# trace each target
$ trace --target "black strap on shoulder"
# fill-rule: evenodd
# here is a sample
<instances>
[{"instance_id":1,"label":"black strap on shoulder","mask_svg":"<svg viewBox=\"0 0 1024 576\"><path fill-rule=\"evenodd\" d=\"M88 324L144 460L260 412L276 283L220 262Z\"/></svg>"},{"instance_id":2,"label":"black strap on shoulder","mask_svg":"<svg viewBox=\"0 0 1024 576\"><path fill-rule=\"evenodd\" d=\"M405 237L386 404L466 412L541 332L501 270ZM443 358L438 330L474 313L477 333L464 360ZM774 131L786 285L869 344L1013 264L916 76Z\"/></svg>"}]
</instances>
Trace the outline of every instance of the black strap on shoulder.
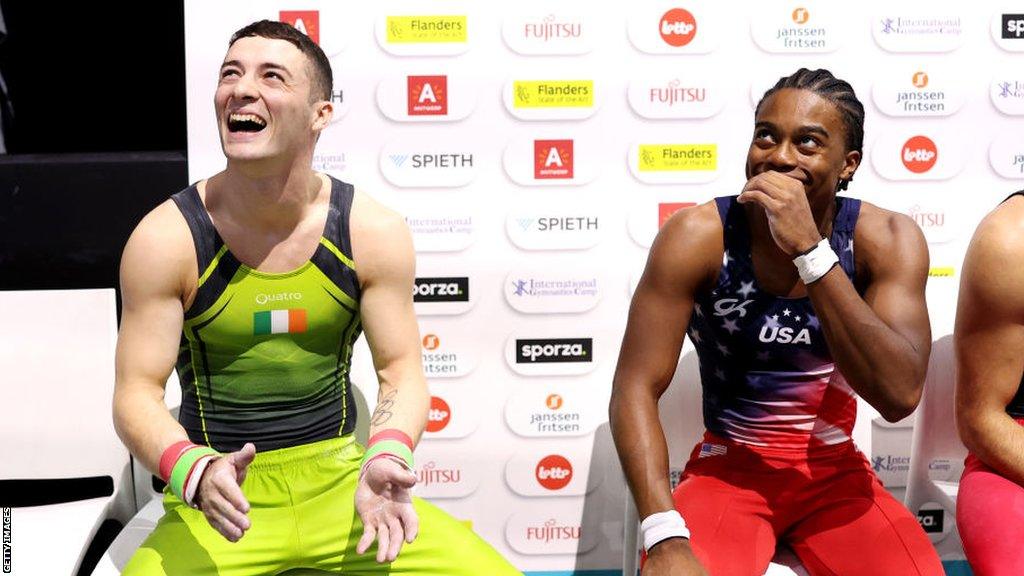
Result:
<instances>
[{"instance_id":1,"label":"black strap on shoulder","mask_svg":"<svg viewBox=\"0 0 1024 576\"><path fill-rule=\"evenodd\" d=\"M173 200L183 215L190 229L195 247L197 258L199 276L206 270L223 244L204 206L195 184L171 196Z\"/></svg>"}]
</instances>

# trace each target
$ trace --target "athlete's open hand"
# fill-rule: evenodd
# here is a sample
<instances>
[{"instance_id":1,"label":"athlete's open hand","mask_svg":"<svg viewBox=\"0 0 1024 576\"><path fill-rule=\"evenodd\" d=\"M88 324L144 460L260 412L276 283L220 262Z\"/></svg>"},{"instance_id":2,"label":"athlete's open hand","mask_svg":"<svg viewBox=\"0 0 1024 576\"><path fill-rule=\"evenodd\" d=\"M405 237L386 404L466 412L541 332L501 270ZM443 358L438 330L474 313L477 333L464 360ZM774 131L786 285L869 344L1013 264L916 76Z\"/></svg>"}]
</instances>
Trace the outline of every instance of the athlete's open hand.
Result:
<instances>
[{"instance_id":1,"label":"athlete's open hand","mask_svg":"<svg viewBox=\"0 0 1024 576\"><path fill-rule=\"evenodd\" d=\"M250 527L250 521L247 515L250 507L240 488L246 477L247 468L257 454L253 443L246 443L240 450L217 458L204 470L195 497L195 503L203 512L210 525L231 542L237 542Z\"/></svg>"},{"instance_id":2,"label":"athlete's open hand","mask_svg":"<svg viewBox=\"0 0 1024 576\"><path fill-rule=\"evenodd\" d=\"M696 558L689 545L689 540L678 538L674 538L659 543L653 547L648 555L642 571L641 576L707 576L707 573Z\"/></svg>"},{"instance_id":3,"label":"athlete's open hand","mask_svg":"<svg viewBox=\"0 0 1024 576\"><path fill-rule=\"evenodd\" d=\"M802 182L784 173L775 171L767 171L750 178L736 200L741 203L753 202L763 207L767 215L771 234L777 245L787 254L795 256L812 248L820 241L822 237L814 221L807 199L806 193Z\"/></svg>"},{"instance_id":4,"label":"athlete's open hand","mask_svg":"<svg viewBox=\"0 0 1024 576\"><path fill-rule=\"evenodd\" d=\"M376 560L381 563L390 562L396 558L404 542L412 543L418 532L418 518L412 503L411 489L417 481L416 476L394 460L384 457L370 461L364 470L355 492L355 506L364 526L364 532L357 545L357 553L362 554L367 550L376 538L378 545Z\"/></svg>"}]
</instances>

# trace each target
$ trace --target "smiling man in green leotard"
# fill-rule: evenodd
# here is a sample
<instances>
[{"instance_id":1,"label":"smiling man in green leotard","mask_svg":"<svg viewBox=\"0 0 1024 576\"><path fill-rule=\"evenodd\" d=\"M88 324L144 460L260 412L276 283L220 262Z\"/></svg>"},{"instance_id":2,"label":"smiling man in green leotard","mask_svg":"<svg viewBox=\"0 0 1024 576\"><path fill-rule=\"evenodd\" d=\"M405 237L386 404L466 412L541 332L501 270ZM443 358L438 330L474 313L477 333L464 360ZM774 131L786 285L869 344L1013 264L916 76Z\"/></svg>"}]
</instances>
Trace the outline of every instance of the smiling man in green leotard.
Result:
<instances>
[{"instance_id":1,"label":"smiling man in green leotard","mask_svg":"<svg viewBox=\"0 0 1024 576\"><path fill-rule=\"evenodd\" d=\"M124 574L273 574L298 569L298 573L492 575L519 573L461 523L412 495L412 450L425 425L429 403L412 300L414 256L410 234L401 217L345 183L311 170L314 145L332 116L330 64L311 39L284 23L261 21L237 31L231 40L213 101L227 169L175 195L144 218L126 245L121 268L123 308L116 363L115 426L134 456L170 483L164 499L165 515L126 566ZM353 346L361 331L366 334L381 388L366 450L353 439L356 417L349 373ZM164 383L175 365L184 391L177 422L163 405Z\"/></svg>"}]
</instances>

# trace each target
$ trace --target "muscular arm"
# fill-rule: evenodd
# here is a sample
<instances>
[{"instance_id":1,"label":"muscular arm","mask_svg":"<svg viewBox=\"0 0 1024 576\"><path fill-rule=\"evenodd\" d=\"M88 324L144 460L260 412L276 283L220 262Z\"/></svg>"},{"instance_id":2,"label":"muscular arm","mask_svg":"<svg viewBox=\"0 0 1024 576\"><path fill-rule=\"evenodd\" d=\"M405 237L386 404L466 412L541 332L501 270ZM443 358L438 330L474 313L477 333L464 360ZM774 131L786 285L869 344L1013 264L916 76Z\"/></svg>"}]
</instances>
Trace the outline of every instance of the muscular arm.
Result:
<instances>
[{"instance_id":1,"label":"muscular arm","mask_svg":"<svg viewBox=\"0 0 1024 576\"><path fill-rule=\"evenodd\" d=\"M395 428L405 432L417 443L426 423L429 406L429 395L422 367L421 347L412 296L415 273L415 259L411 236L402 218L359 192L353 205L352 222L353 255L362 290L360 304L362 321L379 382L378 404L370 419L370 436L383 429Z\"/></svg>"},{"instance_id":2,"label":"muscular arm","mask_svg":"<svg viewBox=\"0 0 1024 576\"><path fill-rule=\"evenodd\" d=\"M931 344L930 326L925 301L925 287L928 270L927 246L920 231L909 218L865 204L856 230L855 243L870 279L862 299L842 270L836 267L820 280L808 286L807 290L838 368L852 388L892 423L911 414L919 402L926 372Z\"/></svg>"},{"instance_id":3,"label":"muscular arm","mask_svg":"<svg viewBox=\"0 0 1024 576\"><path fill-rule=\"evenodd\" d=\"M954 338L957 367L956 378L956 410L959 435L967 448L986 464L1018 483L1024 485L1024 429L1006 413L1006 407L1018 390L1024 368L1024 269L1018 263L1024 254L1024 200L1015 197L995 210L978 228L966 254L961 280Z\"/></svg>"},{"instance_id":4,"label":"muscular arm","mask_svg":"<svg viewBox=\"0 0 1024 576\"><path fill-rule=\"evenodd\" d=\"M669 482L667 447L658 412L658 400L667 388L674 373L698 288L710 277L722 254L722 229L714 202L678 213L662 229L652 247L644 273L633 296L626 329L614 377L609 412L611 430L619 456L641 518L674 508Z\"/></svg>"},{"instance_id":5,"label":"muscular arm","mask_svg":"<svg viewBox=\"0 0 1024 576\"><path fill-rule=\"evenodd\" d=\"M113 403L114 423L119 436L133 454L154 474L158 473L161 454L171 444L188 438L185 431L171 415L164 403L165 383L174 365L182 330L184 270L196 267L193 247L184 222L173 203L168 201L149 214L134 231L125 248L121 263L121 284L122 312L116 355L116 381Z\"/></svg>"}]
</instances>

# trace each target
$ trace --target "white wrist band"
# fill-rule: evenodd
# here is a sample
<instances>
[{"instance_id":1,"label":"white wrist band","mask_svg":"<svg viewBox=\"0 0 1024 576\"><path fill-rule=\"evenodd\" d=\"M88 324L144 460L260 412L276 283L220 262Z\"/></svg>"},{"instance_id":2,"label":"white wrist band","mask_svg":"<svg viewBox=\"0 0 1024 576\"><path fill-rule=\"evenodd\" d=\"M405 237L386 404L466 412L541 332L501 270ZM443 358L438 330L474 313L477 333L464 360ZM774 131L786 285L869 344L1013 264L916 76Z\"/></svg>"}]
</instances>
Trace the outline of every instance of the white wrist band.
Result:
<instances>
[{"instance_id":1,"label":"white wrist band","mask_svg":"<svg viewBox=\"0 0 1024 576\"><path fill-rule=\"evenodd\" d=\"M675 537L690 538L690 533L681 515L676 510L654 513L646 518L640 523L644 548L647 552L656 544L666 539Z\"/></svg>"},{"instance_id":2,"label":"white wrist band","mask_svg":"<svg viewBox=\"0 0 1024 576\"><path fill-rule=\"evenodd\" d=\"M833 266L839 262L838 257L831 247L827 239L822 239L812 250L805 254L794 258L793 262L797 268L800 277L804 284L810 284L818 280L831 270Z\"/></svg>"},{"instance_id":3,"label":"white wrist band","mask_svg":"<svg viewBox=\"0 0 1024 576\"><path fill-rule=\"evenodd\" d=\"M212 455L205 456L195 463L192 474L190 475L188 484L184 488L183 494L185 503L189 506L195 508L194 499L201 478L205 469L216 457Z\"/></svg>"}]
</instances>

